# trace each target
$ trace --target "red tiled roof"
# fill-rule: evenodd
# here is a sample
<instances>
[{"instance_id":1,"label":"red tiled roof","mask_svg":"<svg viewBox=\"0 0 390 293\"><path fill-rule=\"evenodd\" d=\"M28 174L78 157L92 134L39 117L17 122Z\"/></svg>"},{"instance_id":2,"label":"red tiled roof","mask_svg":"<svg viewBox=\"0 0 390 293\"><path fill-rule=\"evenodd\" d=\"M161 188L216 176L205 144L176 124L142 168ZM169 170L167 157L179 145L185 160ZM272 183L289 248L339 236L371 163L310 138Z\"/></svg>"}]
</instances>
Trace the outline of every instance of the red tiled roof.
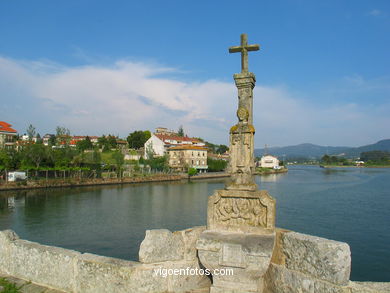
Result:
<instances>
[{"instance_id":1,"label":"red tiled roof","mask_svg":"<svg viewBox=\"0 0 390 293\"><path fill-rule=\"evenodd\" d=\"M185 145L181 145L177 146L171 147L168 149L168 151L173 150L200 150L207 151L207 148L201 146Z\"/></svg>"},{"instance_id":2,"label":"red tiled roof","mask_svg":"<svg viewBox=\"0 0 390 293\"><path fill-rule=\"evenodd\" d=\"M197 143L201 142L200 140L186 136L183 137L175 135L157 134L153 134L161 140L165 142L166 140L170 140L183 141Z\"/></svg>"},{"instance_id":3,"label":"red tiled roof","mask_svg":"<svg viewBox=\"0 0 390 293\"><path fill-rule=\"evenodd\" d=\"M11 128L12 125L3 121L0 121L0 132L4 132L17 133L17 131L15 129Z\"/></svg>"}]
</instances>

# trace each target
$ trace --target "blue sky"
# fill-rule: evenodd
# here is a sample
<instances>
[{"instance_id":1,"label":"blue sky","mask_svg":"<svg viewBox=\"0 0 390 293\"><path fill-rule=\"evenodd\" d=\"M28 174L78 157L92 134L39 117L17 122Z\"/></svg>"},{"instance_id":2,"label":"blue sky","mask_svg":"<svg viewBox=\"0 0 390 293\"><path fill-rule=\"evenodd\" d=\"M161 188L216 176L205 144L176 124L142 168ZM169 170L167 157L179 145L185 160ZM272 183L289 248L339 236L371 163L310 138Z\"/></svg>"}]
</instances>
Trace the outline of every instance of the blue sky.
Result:
<instances>
[{"instance_id":1,"label":"blue sky","mask_svg":"<svg viewBox=\"0 0 390 293\"><path fill-rule=\"evenodd\" d=\"M257 77L254 100L254 125L256 129L256 146L280 146L309 142L325 145L359 146L390 137L390 1L244 1L71 1L2 1L0 3L0 119L11 123L22 134L31 122L41 134L53 132L57 125L68 127L73 134L98 135L112 133L123 137L137 129L153 129L160 125L176 130L181 123L189 135L202 137L216 143L228 143L228 129L236 122L237 95L232 75L240 70L240 58L238 54L228 54L228 47L238 45L241 32L248 34L249 43L260 43L261 51L249 53L249 68Z\"/></svg>"}]
</instances>

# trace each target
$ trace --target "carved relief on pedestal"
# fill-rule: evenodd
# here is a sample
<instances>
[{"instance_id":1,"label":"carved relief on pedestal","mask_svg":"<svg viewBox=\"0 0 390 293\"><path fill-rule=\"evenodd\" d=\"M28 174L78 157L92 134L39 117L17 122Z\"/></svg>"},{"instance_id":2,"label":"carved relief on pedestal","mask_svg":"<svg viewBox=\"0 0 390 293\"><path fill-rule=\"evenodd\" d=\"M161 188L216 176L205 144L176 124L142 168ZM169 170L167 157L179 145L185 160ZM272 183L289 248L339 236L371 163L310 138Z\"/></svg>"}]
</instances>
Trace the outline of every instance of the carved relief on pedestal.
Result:
<instances>
[{"instance_id":1,"label":"carved relief on pedestal","mask_svg":"<svg viewBox=\"0 0 390 293\"><path fill-rule=\"evenodd\" d=\"M275 210L275 202L272 197L270 197L266 191L256 191L250 193L246 192L246 196L244 195L245 191L221 190L217 190L214 195L210 197L208 209L208 229L213 229L232 231L257 232L274 228Z\"/></svg>"}]
</instances>

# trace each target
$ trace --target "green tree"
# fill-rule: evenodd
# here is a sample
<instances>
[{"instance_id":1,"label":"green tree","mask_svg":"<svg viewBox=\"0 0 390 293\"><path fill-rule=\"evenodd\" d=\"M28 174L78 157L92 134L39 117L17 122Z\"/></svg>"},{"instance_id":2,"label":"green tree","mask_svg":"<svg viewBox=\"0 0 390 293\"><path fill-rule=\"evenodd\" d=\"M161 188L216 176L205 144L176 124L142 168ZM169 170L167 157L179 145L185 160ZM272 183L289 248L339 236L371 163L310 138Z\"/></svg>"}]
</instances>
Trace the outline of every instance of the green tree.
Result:
<instances>
[{"instance_id":1,"label":"green tree","mask_svg":"<svg viewBox=\"0 0 390 293\"><path fill-rule=\"evenodd\" d=\"M185 136L184 130L182 125L181 125L178 130L178 134L177 132L178 136L183 137Z\"/></svg>"},{"instance_id":2,"label":"green tree","mask_svg":"<svg viewBox=\"0 0 390 293\"><path fill-rule=\"evenodd\" d=\"M56 144L56 137L57 136L54 135L50 136L50 137L48 141L49 146L55 146Z\"/></svg>"},{"instance_id":3,"label":"green tree","mask_svg":"<svg viewBox=\"0 0 390 293\"><path fill-rule=\"evenodd\" d=\"M77 142L76 146L79 151L82 152L86 150L92 149L93 147L93 145L89 137L90 136L85 136L87 137L83 140Z\"/></svg>"},{"instance_id":4,"label":"green tree","mask_svg":"<svg viewBox=\"0 0 390 293\"><path fill-rule=\"evenodd\" d=\"M122 165L124 164L124 155L119 151L114 151L111 156L112 158L115 162L116 167L118 174L120 173Z\"/></svg>"},{"instance_id":5,"label":"green tree","mask_svg":"<svg viewBox=\"0 0 390 293\"><path fill-rule=\"evenodd\" d=\"M229 150L229 149L226 145L220 144L222 145L219 145L216 151L218 154L222 154Z\"/></svg>"},{"instance_id":6,"label":"green tree","mask_svg":"<svg viewBox=\"0 0 390 293\"><path fill-rule=\"evenodd\" d=\"M28 136L29 141L32 141L33 137L34 138L36 134L36 128L31 124L30 124L26 131L26 132Z\"/></svg>"},{"instance_id":7,"label":"green tree","mask_svg":"<svg viewBox=\"0 0 390 293\"><path fill-rule=\"evenodd\" d=\"M227 166L227 161L223 160L214 159L210 158L207 158L208 170L208 171L213 172L217 172L225 170Z\"/></svg>"},{"instance_id":8,"label":"green tree","mask_svg":"<svg viewBox=\"0 0 390 293\"><path fill-rule=\"evenodd\" d=\"M57 126L56 129L56 134L57 138L59 136L70 136L70 130L68 128L61 126Z\"/></svg>"},{"instance_id":9,"label":"green tree","mask_svg":"<svg viewBox=\"0 0 390 293\"><path fill-rule=\"evenodd\" d=\"M168 164L168 160L167 156L163 156L161 157L156 157L146 160L145 159L145 163L151 167L151 169L159 171L169 170Z\"/></svg>"},{"instance_id":10,"label":"green tree","mask_svg":"<svg viewBox=\"0 0 390 293\"><path fill-rule=\"evenodd\" d=\"M188 174L189 176L193 176L197 174L197 172L198 172L196 168L192 168L192 167L188 169Z\"/></svg>"},{"instance_id":11,"label":"green tree","mask_svg":"<svg viewBox=\"0 0 390 293\"><path fill-rule=\"evenodd\" d=\"M129 134L128 138L127 136L127 141L130 148L138 149L144 146L145 142L151 137L151 135L150 131L146 130L147 131L142 131L138 130L140 131L135 131Z\"/></svg>"},{"instance_id":12,"label":"green tree","mask_svg":"<svg viewBox=\"0 0 390 293\"><path fill-rule=\"evenodd\" d=\"M38 169L43 161L45 160L47 156L46 147L42 144L33 144L29 145L24 149L25 155L24 161L25 165L30 166L32 164Z\"/></svg>"},{"instance_id":13,"label":"green tree","mask_svg":"<svg viewBox=\"0 0 390 293\"><path fill-rule=\"evenodd\" d=\"M117 139L116 137L112 135L108 135L107 140L109 148L112 149L117 147Z\"/></svg>"}]
</instances>

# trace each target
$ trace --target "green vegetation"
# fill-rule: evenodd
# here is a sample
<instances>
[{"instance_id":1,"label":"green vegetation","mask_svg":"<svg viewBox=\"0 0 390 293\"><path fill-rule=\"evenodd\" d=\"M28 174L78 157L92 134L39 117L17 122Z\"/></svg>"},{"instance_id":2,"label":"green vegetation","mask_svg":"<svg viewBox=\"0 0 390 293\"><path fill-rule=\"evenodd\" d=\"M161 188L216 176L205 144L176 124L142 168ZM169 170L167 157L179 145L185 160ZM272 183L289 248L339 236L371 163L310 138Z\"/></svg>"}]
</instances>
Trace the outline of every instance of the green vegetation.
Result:
<instances>
[{"instance_id":1,"label":"green vegetation","mask_svg":"<svg viewBox=\"0 0 390 293\"><path fill-rule=\"evenodd\" d=\"M151 137L151 135L150 131L146 130L148 131L135 131L129 134L128 138L127 136L127 141L130 148L134 149L138 149L144 146L145 142Z\"/></svg>"},{"instance_id":2,"label":"green vegetation","mask_svg":"<svg viewBox=\"0 0 390 293\"><path fill-rule=\"evenodd\" d=\"M188 174L189 176L193 176L197 174L197 169L196 168L192 168L192 167L188 169Z\"/></svg>"},{"instance_id":3,"label":"green vegetation","mask_svg":"<svg viewBox=\"0 0 390 293\"><path fill-rule=\"evenodd\" d=\"M159 157L152 157L151 155L150 159L145 159L141 158L139 162L140 164L149 165L152 170L161 171L168 171L169 169L168 162L168 158L167 156Z\"/></svg>"},{"instance_id":4,"label":"green vegetation","mask_svg":"<svg viewBox=\"0 0 390 293\"><path fill-rule=\"evenodd\" d=\"M320 163L321 165L325 165L342 166L350 166L355 165L352 161L342 157L333 156L325 155L321 158Z\"/></svg>"},{"instance_id":5,"label":"green vegetation","mask_svg":"<svg viewBox=\"0 0 390 293\"><path fill-rule=\"evenodd\" d=\"M10 282L4 278L0 278L0 286L4 288L0 291L3 293L19 293L20 291L16 284Z\"/></svg>"},{"instance_id":6,"label":"green vegetation","mask_svg":"<svg viewBox=\"0 0 390 293\"><path fill-rule=\"evenodd\" d=\"M178 130L177 134L179 135L177 136L184 137L185 135L184 130L182 125L181 125Z\"/></svg>"},{"instance_id":7,"label":"green vegetation","mask_svg":"<svg viewBox=\"0 0 390 293\"><path fill-rule=\"evenodd\" d=\"M360 156L360 159L365 162L366 167L367 166L385 166L390 165L390 152L384 151L370 151L366 152L362 152Z\"/></svg>"},{"instance_id":8,"label":"green vegetation","mask_svg":"<svg viewBox=\"0 0 390 293\"><path fill-rule=\"evenodd\" d=\"M223 160L219 160L210 158L207 158L208 170L210 172L216 172L223 171L226 169L227 165L227 161Z\"/></svg>"}]
</instances>

